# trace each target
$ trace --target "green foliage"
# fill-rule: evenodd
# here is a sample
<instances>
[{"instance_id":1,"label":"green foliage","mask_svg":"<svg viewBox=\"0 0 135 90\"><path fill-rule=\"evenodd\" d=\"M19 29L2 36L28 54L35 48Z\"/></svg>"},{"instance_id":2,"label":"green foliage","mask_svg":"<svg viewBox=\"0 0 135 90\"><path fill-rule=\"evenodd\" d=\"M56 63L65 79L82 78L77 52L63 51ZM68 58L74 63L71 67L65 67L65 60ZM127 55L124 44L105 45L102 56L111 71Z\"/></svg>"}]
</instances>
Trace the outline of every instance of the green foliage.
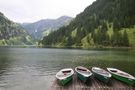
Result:
<instances>
[{"instance_id":1,"label":"green foliage","mask_svg":"<svg viewBox=\"0 0 135 90\"><path fill-rule=\"evenodd\" d=\"M125 30L127 33L129 44L130 46L134 47L135 45L135 27L133 28L123 28L121 31L123 34Z\"/></svg>"},{"instance_id":2,"label":"green foliage","mask_svg":"<svg viewBox=\"0 0 135 90\"><path fill-rule=\"evenodd\" d=\"M122 33L118 31L115 31L112 36L111 38L111 42L112 46L122 46L123 45L123 41L122 38L123 40Z\"/></svg>"},{"instance_id":3,"label":"green foliage","mask_svg":"<svg viewBox=\"0 0 135 90\"><path fill-rule=\"evenodd\" d=\"M26 31L18 24L11 21L7 18L1 13L0 14L0 45L23 45L27 44L28 45L32 45L33 43L32 37L31 39L30 37Z\"/></svg>"},{"instance_id":4,"label":"green foliage","mask_svg":"<svg viewBox=\"0 0 135 90\"><path fill-rule=\"evenodd\" d=\"M123 0L98 0L93 3L93 4L89 6L73 20L68 26L60 28L60 29L50 34L42 40L42 43L44 46L49 45L54 45L57 43L65 43L65 45L71 46L75 45L76 46L91 46L91 44L87 44L93 41L94 45L96 46L100 45L101 46L130 46L130 42L131 42L128 37L129 37L128 32L126 32L126 31L122 33L121 30L123 28L132 28L135 24L135 5L134 7L135 0L129 0L131 1ZM91 36L86 38L91 32ZM91 40L86 40L89 38ZM83 44L84 43L86 44Z\"/></svg>"},{"instance_id":5,"label":"green foliage","mask_svg":"<svg viewBox=\"0 0 135 90\"><path fill-rule=\"evenodd\" d=\"M125 29L124 31L123 38L123 42L124 46L129 46L129 42L128 35Z\"/></svg>"}]
</instances>

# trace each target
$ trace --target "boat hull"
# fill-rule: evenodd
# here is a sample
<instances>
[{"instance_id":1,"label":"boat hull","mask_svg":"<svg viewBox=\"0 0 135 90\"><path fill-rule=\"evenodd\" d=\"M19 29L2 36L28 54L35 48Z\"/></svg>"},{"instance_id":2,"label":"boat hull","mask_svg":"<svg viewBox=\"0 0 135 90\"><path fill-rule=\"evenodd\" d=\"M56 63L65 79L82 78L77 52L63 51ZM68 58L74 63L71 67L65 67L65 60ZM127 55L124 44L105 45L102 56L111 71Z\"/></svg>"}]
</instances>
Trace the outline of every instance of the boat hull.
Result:
<instances>
[{"instance_id":1,"label":"boat hull","mask_svg":"<svg viewBox=\"0 0 135 90\"><path fill-rule=\"evenodd\" d=\"M73 77L74 72L72 68L67 68L60 70L56 75L57 80L60 85L65 85L71 81L72 79L72 75Z\"/></svg>"},{"instance_id":2,"label":"boat hull","mask_svg":"<svg viewBox=\"0 0 135 90\"><path fill-rule=\"evenodd\" d=\"M60 80L59 81L60 85L65 85L69 83L71 80L72 82L72 76L70 76L64 79Z\"/></svg>"},{"instance_id":3,"label":"boat hull","mask_svg":"<svg viewBox=\"0 0 135 90\"><path fill-rule=\"evenodd\" d=\"M107 77L94 72L93 73L95 78L96 78L101 81L105 83L108 83L110 81L110 77Z\"/></svg>"},{"instance_id":4,"label":"boat hull","mask_svg":"<svg viewBox=\"0 0 135 90\"><path fill-rule=\"evenodd\" d=\"M77 72L77 77L82 81L85 83L88 81L89 77L85 77L85 76Z\"/></svg>"},{"instance_id":5,"label":"boat hull","mask_svg":"<svg viewBox=\"0 0 135 90\"><path fill-rule=\"evenodd\" d=\"M111 73L114 78L121 81L130 85L134 85L135 84L135 80L134 80L124 77Z\"/></svg>"}]
</instances>

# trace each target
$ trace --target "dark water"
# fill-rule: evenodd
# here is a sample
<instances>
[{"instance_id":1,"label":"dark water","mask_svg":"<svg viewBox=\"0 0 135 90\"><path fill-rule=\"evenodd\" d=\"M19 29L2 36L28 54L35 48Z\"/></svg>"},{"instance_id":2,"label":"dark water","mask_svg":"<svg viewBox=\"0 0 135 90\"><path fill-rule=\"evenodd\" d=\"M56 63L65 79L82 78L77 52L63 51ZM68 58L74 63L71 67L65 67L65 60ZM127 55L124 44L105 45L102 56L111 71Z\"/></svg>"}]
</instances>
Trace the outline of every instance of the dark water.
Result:
<instances>
[{"instance_id":1,"label":"dark water","mask_svg":"<svg viewBox=\"0 0 135 90\"><path fill-rule=\"evenodd\" d=\"M0 90L48 90L55 77L56 72L63 68L67 67L71 67L73 68L78 65L87 66L85 67L99 66L104 68L109 67L113 67L118 68L127 72L135 76L135 50L125 50L127 49L121 50L85 50L65 49L52 49L34 48L0 48Z\"/></svg>"}]
</instances>

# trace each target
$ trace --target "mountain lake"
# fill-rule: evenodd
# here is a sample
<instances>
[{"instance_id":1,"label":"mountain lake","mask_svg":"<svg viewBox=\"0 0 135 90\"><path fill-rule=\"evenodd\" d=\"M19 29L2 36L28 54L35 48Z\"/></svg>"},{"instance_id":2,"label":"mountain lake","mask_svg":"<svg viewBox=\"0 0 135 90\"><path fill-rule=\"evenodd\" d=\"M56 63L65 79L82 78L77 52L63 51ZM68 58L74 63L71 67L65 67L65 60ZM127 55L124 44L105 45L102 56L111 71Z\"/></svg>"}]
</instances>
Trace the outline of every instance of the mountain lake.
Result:
<instances>
[{"instance_id":1,"label":"mountain lake","mask_svg":"<svg viewBox=\"0 0 135 90\"><path fill-rule=\"evenodd\" d=\"M104 68L109 67L114 67L125 71L135 76L135 49L94 49L90 50L72 49L60 49L40 48L5 48L1 47L0 50L0 90L48 90L53 82L55 78L55 75L60 69L68 67L74 68L79 65L89 68L96 66Z\"/></svg>"}]
</instances>

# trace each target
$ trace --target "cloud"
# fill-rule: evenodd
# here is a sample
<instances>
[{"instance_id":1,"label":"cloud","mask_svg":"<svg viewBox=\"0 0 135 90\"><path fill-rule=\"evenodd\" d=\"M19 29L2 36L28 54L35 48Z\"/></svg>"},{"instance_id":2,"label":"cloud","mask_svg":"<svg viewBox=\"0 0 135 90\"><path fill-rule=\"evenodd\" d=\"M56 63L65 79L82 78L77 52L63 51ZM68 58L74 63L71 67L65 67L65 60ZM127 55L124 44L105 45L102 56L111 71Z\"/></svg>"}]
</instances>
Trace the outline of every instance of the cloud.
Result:
<instances>
[{"instance_id":1,"label":"cloud","mask_svg":"<svg viewBox=\"0 0 135 90\"><path fill-rule=\"evenodd\" d=\"M66 15L74 17L81 12L89 5L94 1L96 0L0 0L0 11L4 13L7 17L14 21L19 22L31 22L36 21L41 19L50 18L57 18L63 15Z\"/></svg>"}]
</instances>

